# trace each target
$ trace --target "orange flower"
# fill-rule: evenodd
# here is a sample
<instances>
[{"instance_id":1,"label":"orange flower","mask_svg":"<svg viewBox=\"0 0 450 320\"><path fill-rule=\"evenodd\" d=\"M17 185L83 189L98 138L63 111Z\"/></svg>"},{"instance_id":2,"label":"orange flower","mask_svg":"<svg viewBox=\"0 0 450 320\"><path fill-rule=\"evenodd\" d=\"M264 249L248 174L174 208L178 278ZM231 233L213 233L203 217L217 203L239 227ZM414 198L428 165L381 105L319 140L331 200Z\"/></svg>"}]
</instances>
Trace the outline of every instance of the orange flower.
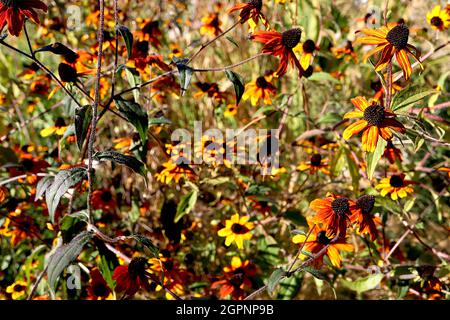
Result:
<instances>
[{"instance_id":1,"label":"orange flower","mask_svg":"<svg viewBox=\"0 0 450 320\"><path fill-rule=\"evenodd\" d=\"M328 168L328 161L321 158L323 157L319 154L313 154L311 157L309 162L302 162L297 166L297 170L302 171L304 171L309 170L310 174L314 174L319 171L320 171L325 174L329 175L330 173L329 169Z\"/></svg>"},{"instance_id":2,"label":"orange flower","mask_svg":"<svg viewBox=\"0 0 450 320\"><path fill-rule=\"evenodd\" d=\"M376 228L376 224L381 224L381 220L377 217L373 216L371 213L374 207L375 201L375 197L370 195L364 195L357 199L355 208L352 211L352 215L349 217L352 222L357 224L358 232L360 234L369 234L373 242L378 236L378 232Z\"/></svg>"},{"instance_id":3,"label":"orange flower","mask_svg":"<svg viewBox=\"0 0 450 320\"><path fill-rule=\"evenodd\" d=\"M347 198L330 193L328 193L325 199L319 199L313 200L310 204L310 208L316 212L316 216L311 220L315 223L320 223L324 225L331 236L339 235L341 237L345 237L348 223L350 220L351 210L355 209L355 203Z\"/></svg>"},{"instance_id":4,"label":"orange flower","mask_svg":"<svg viewBox=\"0 0 450 320\"><path fill-rule=\"evenodd\" d=\"M358 60L356 53L355 53L353 45L351 41L347 41L345 46L340 48L337 48L333 47L330 49L331 51L337 59L341 59L344 58L347 62L351 60L352 60L356 63Z\"/></svg>"},{"instance_id":5,"label":"orange flower","mask_svg":"<svg viewBox=\"0 0 450 320\"><path fill-rule=\"evenodd\" d=\"M353 104L357 109L356 111L349 112L344 115L344 119L359 118L363 118L348 126L343 133L343 137L346 141L352 136L363 131L362 142L363 151L371 152L375 151L377 144L379 134L384 140L388 141L392 139L393 135L391 129L401 133L405 133L406 129L400 122L394 119L395 115L380 105L374 102L370 103L363 97L359 96L351 100Z\"/></svg>"},{"instance_id":6,"label":"orange flower","mask_svg":"<svg viewBox=\"0 0 450 320\"><path fill-rule=\"evenodd\" d=\"M228 94L229 93L223 92L221 92L217 83L197 82L193 83L197 88L201 89L193 95L195 98L199 98L205 96L205 95L209 97L214 99L219 102L223 102L226 98Z\"/></svg>"},{"instance_id":7,"label":"orange flower","mask_svg":"<svg viewBox=\"0 0 450 320\"><path fill-rule=\"evenodd\" d=\"M303 249L304 250L314 255L318 254L322 250L326 247L328 248L312 262L312 266L317 269L321 267L323 263L323 258L326 254L334 267L341 267L341 260L340 251L346 251L350 252L353 251L353 245L347 244L345 238L333 239L333 238L326 229L320 228L314 224L309 227L313 229L308 237L303 234L297 234L292 239L293 243L301 245L305 242ZM301 253L300 259L304 260L307 256Z\"/></svg>"},{"instance_id":8,"label":"orange flower","mask_svg":"<svg viewBox=\"0 0 450 320\"><path fill-rule=\"evenodd\" d=\"M388 141L388 143L384 151L384 157L386 157L391 164L394 164L397 159L400 163L403 159L402 158L401 150L397 148L393 145L392 141Z\"/></svg>"},{"instance_id":9,"label":"orange flower","mask_svg":"<svg viewBox=\"0 0 450 320\"><path fill-rule=\"evenodd\" d=\"M420 64L419 56L420 56L419 50L408 43L409 35L409 29L404 23L394 24L391 23L376 30L366 28L361 31L367 36L360 37L354 42L369 45L376 45L376 47L368 52L363 59L365 61L372 55L381 51L381 57L375 67L375 71L381 71L390 63L394 55L403 72L405 80L409 79L412 72L412 68L409 59L408 54L412 55Z\"/></svg>"},{"instance_id":10,"label":"orange flower","mask_svg":"<svg viewBox=\"0 0 450 320\"><path fill-rule=\"evenodd\" d=\"M212 13L207 15L201 19L202 25L200 29L200 33L203 34L209 34L213 36L218 36L222 31L220 27L222 23L217 14Z\"/></svg>"},{"instance_id":11,"label":"orange flower","mask_svg":"<svg viewBox=\"0 0 450 320\"><path fill-rule=\"evenodd\" d=\"M237 4L228 10L228 14L236 11L241 10L239 15L241 24L243 24L249 20L252 22L249 22L253 30L260 18L266 28L268 27L268 22L265 16L261 13L262 5L262 0L251 0L246 3L241 3Z\"/></svg>"},{"instance_id":12,"label":"orange flower","mask_svg":"<svg viewBox=\"0 0 450 320\"><path fill-rule=\"evenodd\" d=\"M103 190L95 190L92 195L92 200L93 208L96 210L101 210L105 212L111 212L116 206L115 198L114 197L110 190L106 189L101 189Z\"/></svg>"},{"instance_id":13,"label":"orange flower","mask_svg":"<svg viewBox=\"0 0 450 320\"><path fill-rule=\"evenodd\" d=\"M302 30L298 28L294 28L281 33L274 31L257 31L252 34L250 38L254 41L265 44L261 52L275 56L280 57L280 64L276 72L276 76L282 76L287 73L288 64L295 65L299 71L299 77L301 77L303 70L293 50L300 42Z\"/></svg>"},{"instance_id":14,"label":"orange flower","mask_svg":"<svg viewBox=\"0 0 450 320\"><path fill-rule=\"evenodd\" d=\"M179 158L180 161L173 162L175 161L170 160L163 164L164 169L154 175L158 179L156 180L163 183L168 184L173 180L178 183L182 177L183 178L190 180L194 179L195 173L193 169L187 164L183 162L182 158Z\"/></svg>"},{"instance_id":15,"label":"orange flower","mask_svg":"<svg viewBox=\"0 0 450 320\"><path fill-rule=\"evenodd\" d=\"M250 98L253 106L257 106L256 105L261 98L265 104L272 104L271 100L270 95L276 95L276 89L274 85L270 83L272 76L260 76L253 82L247 83L245 87L245 91L242 98L245 101Z\"/></svg>"},{"instance_id":16,"label":"orange flower","mask_svg":"<svg viewBox=\"0 0 450 320\"><path fill-rule=\"evenodd\" d=\"M132 296L141 288L145 288L148 292L151 289L150 284L146 276L146 269L148 265L147 259L140 257L131 260L128 266L122 265L115 268L112 279L116 280L115 292L125 292L127 295Z\"/></svg>"},{"instance_id":17,"label":"orange flower","mask_svg":"<svg viewBox=\"0 0 450 320\"><path fill-rule=\"evenodd\" d=\"M8 25L8 30L10 34L14 36L18 36L23 29L26 17L30 18L33 21L38 24L40 23L39 17L35 10L35 9L39 9L47 12L48 7L45 3L39 0L0 0L0 31L2 31L5 26Z\"/></svg>"}]
</instances>

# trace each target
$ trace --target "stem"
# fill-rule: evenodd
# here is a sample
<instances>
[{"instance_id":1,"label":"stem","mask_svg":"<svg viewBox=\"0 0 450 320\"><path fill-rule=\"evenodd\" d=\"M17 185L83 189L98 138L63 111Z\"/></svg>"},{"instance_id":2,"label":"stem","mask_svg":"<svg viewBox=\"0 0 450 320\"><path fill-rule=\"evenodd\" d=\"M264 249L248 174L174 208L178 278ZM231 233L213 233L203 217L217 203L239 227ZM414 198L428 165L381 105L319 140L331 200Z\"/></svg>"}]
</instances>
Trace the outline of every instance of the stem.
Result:
<instances>
[{"instance_id":1,"label":"stem","mask_svg":"<svg viewBox=\"0 0 450 320\"><path fill-rule=\"evenodd\" d=\"M392 97L392 87L393 83L392 74L392 59L388 64L387 69L387 73L386 92L386 109L389 110L390 110L391 103Z\"/></svg>"},{"instance_id":2,"label":"stem","mask_svg":"<svg viewBox=\"0 0 450 320\"><path fill-rule=\"evenodd\" d=\"M118 56L119 36L119 32L117 28L119 20L118 13L118 0L114 0L114 16L116 29L115 32L115 50L114 63L112 76L111 93L111 97L114 97L115 93L116 79L116 74L118 63Z\"/></svg>"},{"instance_id":3,"label":"stem","mask_svg":"<svg viewBox=\"0 0 450 320\"><path fill-rule=\"evenodd\" d=\"M92 106L92 117L91 130L89 135L88 154L88 184L89 184L87 204L88 210L89 220L91 220L92 212L91 201L92 203L93 179L93 162L94 144L96 136L96 132L97 118L98 108L100 100L100 85L102 62L104 34L104 0L100 0L100 17L98 35L98 40L99 48L98 46L97 69L95 85L95 93L94 102Z\"/></svg>"},{"instance_id":4,"label":"stem","mask_svg":"<svg viewBox=\"0 0 450 320\"><path fill-rule=\"evenodd\" d=\"M267 53L260 53L255 55L240 62L227 66L218 68L200 69L193 69L194 72L215 72L226 71L226 70L235 68L244 64L257 58L261 56L267 55Z\"/></svg>"}]
</instances>

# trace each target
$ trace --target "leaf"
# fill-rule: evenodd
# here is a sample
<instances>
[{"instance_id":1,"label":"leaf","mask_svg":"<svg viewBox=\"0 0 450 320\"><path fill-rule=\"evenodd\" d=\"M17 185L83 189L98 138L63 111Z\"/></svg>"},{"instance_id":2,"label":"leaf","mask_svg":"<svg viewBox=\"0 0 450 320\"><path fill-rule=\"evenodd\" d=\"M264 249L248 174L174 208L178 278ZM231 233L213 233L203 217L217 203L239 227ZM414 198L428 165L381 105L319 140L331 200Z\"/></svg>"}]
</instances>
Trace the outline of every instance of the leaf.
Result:
<instances>
[{"instance_id":1,"label":"leaf","mask_svg":"<svg viewBox=\"0 0 450 320\"><path fill-rule=\"evenodd\" d=\"M56 250L49 260L47 270L48 280L51 287L54 291L58 278L62 272L70 263L76 259L81 252L85 244L93 237L94 233L93 231L84 231L72 239L69 243L58 248Z\"/></svg>"},{"instance_id":2,"label":"leaf","mask_svg":"<svg viewBox=\"0 0 450 320\"><path fill-rule=\"evenodd\" d=\"M376 273L360 279L353 281L341 280L343 285L349 289L355 291L360 294L361 293L371 290L377 287L383 278L385 276L381 273Z\"/></svg>"},{"instance_id":3,"label":"leaf","mask_svg":"<svg viewBox=\"0 0 450 320\"><path fill-rule=\"evenodd\" d=\"M127 27L122 25L118 25L117 24L116 29L120 34L124 40L126 46L127 52L127 59L129 60L131 56L132 52L133 42L133 35Z\"/></svg>"},{"instance_id":4,"label":"leaf","mask_svg":"<svg viewBox=\"0 0 450 320\"><path fill-rule=\"evenodd\" d=\"M132 88L134 88L137 86L137 82L136 78L134 74L129 68L125 66L125 73L127 80ZM138 90L134 90L132 91L135 102L138 102L140 95L140 91Z\"/></svg>"},{"instance_id":5,"label":"leaf","mask_svg":"<svg viewBox=\"0 0 450 320\"><path fill-rule=\"evenodd\" d=\"M309 81L324 82L328 81L339 85L340 81L332 76L331 75L331 74L324 72L316 72L318 73L313 73L308 79Z\"/></svg>"},{"instance_id":6,"label":"leaf","mask_svg":"<svg viewBox=\"0 0 450 320\"><path fill-rule=\"evenodd\" d=\"M384 139L380 138L379 137L375 151L372 153L367 153L367 171L368 179L370 180L372 179L377 165L379 161L383 155L387 143Z\"/></svg>"},{"instance_id":7,"label":"leaf","mask_svg":"<svg viewBox=\"0 0 450 320\"><path fill-rule=\"evenodd\" d=\"M174 220L175 224L176 223L185 215L189 213L194 207L197 201L198 195L198 191L194 190L182 197L180 202L177 207L177 211Z\"/></svg>"},{"instance_id":8,"label":"leaf","mask_svg":"<svg viewBox=\"0 0 450 320\"><path fill-rule=\"evenodd\" d=\"M226 36L226 39L229 41L238 48L239 48L239 44L230 36Z\"/></svg>"},{"instance_id":9,"label":"leaf","mask_svg":"<svg viewBox=\"0 0 450 320\"><path fill-rule=\"evenodd\" d=\"M421 100L427 96L438 93L439 91L432 89L424 89L419 86L413 86L401 91L395 96L392 103L392 107L391 107L393 111L398 111L403 110L411 106L415 103Z\"/></svg>"},{"instance_id":10,"label":"leaf","mask_svg":"<svg viewBox=\"0 0 450 320\"><path fill-rule=\"evenodd\" d=\"M164 117L159 117L155 118L151 118L149 121L149 126L156 125L172 124L172 121Z\"/></svg>"},{"instance_id":11,"label":"leaf","mask_svg":"<svg viewBox=\"0 0 450 320\"><path fill-rule=\"evenodd\" d=\"M284 270L280 268L277 268L271 275L268 280L267 289L268 293L272 296L274 292L275 289L283 277L285 277L286 274Z\"/></svg>"},{"instance_id":12,"label":"leaf","mask_svg":"<svg viewBox=\"0 0 450 320\"><path fill-rule=\"evenodd\" d=\"M184 95L191 81L194 70L190 67L185 64L190 60L186 59L182 59L175 57L173 57L173 61L176 65L179 73L179 78L181 90L181 96L185 96Z\"/></svg>"},{"instance_id":13,"label":"leaf","mask_svg":"<svg viewBox=\"0 0 450 320\"><path fill-rule=\"evenodd\" d=\"M53 183L47 187L46 196L46 201L49 213L50 218L52 223L54 223L54 214L62 196L66 193L68 189L72 187L84 179L87 175L87 170L82 167L78 167L65 170L61 170L55 177Z\"/></svg>"},{"instance_id":14,"label":"leaf","mask_svg":"<svg viewBox=\"0 0 450 320\"><path fill-rule=\"evenodd\" d=\"M118 99L114 101L117 106L120 113L135 127L139 134L143 144L147 141L148 119L148 115L146 112L139 104L132 101Z\"/></svg>"},{"instance_id":15,"label":"leaf","mask_svg":"<svg viewBox=\"0 0 450 320\"><path fill-rule=\"evenodd\" d=\"M327 281L329 281L329 279L324 272L321 271L313 268L311 267L304 267L303 270L309 273L315 277L316 278L320 280Z\"/></svg>"},{"instance_id":16,"label":"leaf","mask_svg":"<svg viewBox=\"0 0 450 320\"><path fill-rule=\"evenodd\" d=\"M352 158L351 155L350 150L346 149L345 150L347 161L347 163L352 180L353 191L357 192L359 189L359 180L360 178L359 171L358 167L355 162Z\"/></svg>"},{"instance_id":17,"label":"leaf","mask_svg":"<svg viewBox=\"0 0 450 320\"><path fill-rule=\"evenodd\" d=\"M35 201L42 197L42 196L53 182L54 181L54 177L52 176L46 176L39 180L36 187Z\"/></svg>"},{"instance_id":18,"label":"leaf","mask_svg":"<svg viewBox=\"0 0 450 320\"><path fill-rule=\"evenodd\" d=\"M75 111L75 133L77 141L77 145L80 150L81 150L89 128L89 126L92 120L92 111L91 107L88 105L86 106L81 107L83 108L76 108Z\"/></svg>"},{"instance_id":19,"label":"leaf","mask_svg":"<svg viewBox=\"0 0 450 320\"><path fill-rule=\"evenodd\" d=\"M244 82L241 76L233 71L229 70L225 70L226 75L231 82L233 83L235 91L236 99L236 106L238 105L244 93L245 89Z\"/></svg>"},{"instance_id":20,"label":"leaf","mask_svg":"<svg viewBox=\"0 0 450 320\"><path fill-rule=\"evenodd\" d=\"M153 242L148 238L142 235L138 234L135 234L129 237L132 238L139 242L143 245L148 249L149 249L152 254L157 258L159 259L159 248L153 244Z\"/></svg>"},{"instance_id":21,"label":"leaf","mask_svg":"<svg viewBox=\"0 0 450 320\"><path fill-rule=\"evenodd\" d=\"M108 161L112 161L119 164L127 167L144 177L144 179L147 179L147 171L144 163L132 156L125 155L115 151L101 151L94 154L94 159L101 161L107 160Z\"/></svg>"}]
</instances>

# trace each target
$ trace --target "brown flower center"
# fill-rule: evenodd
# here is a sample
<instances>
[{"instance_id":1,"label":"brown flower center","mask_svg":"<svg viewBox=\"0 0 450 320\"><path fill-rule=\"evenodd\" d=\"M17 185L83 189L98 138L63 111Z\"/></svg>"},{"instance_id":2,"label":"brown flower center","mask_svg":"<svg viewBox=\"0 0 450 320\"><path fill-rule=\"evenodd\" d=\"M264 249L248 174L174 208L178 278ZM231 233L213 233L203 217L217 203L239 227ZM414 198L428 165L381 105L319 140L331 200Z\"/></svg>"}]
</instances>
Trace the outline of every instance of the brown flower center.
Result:
<instances>
[{"instance_id":1,"label":"brown flower center","mask_svg":"<svg viewBox=\"0 0 450 320\"><path fill-rule=\"evenodd\" d=\"M364 214L368 214L373 210L375 202L375 197L371 195L364 195L357 199L356 203L358 207L359 208L360 208L362 213Z\"/></svg>"},{"instance_id":2,"label":"brown flower center","mask_svg":"<svg viewBox=\"0 0 450 320\"><path fill-rule=\"evenodd\" d=\"M266 80L264 76L261 76L257 78L256 83L257 87L263 89L267 88L269 85L269 84Z\"/></svg>"},{"instance_id":3,"label":"brown flower center","mask_svg":"<svg viewBox=\"0 0 450 320\"><path fill-rule=\"evenodd\" d=\"M372 105L368 107L364 110L364 114L363 118L367 121L369 125L376 126L380 126L383 122L385 119L385 111L383 107L377 104L372 104Z\"/></svg>"},{"instance_id":4,"label":"brown flower center","mask_svg":"<svg viewBox=\"0 0 450 320\"><path fill-rule=\"evenodd\" d=\"M401 176L397 175L392 175L390 179L390 184L393 188L394 187L398 188L403 186L403 182L404 182Z\"/></svg>"},{"instance_id":5,"label":"brown flower center","mask_svg":"<svg viewBox=\"0 0 450 320\"><path fill-rule=\"evenodd\" d=\"M312 166L316 166L317 167L321 165L322 158L320 154L315 154L311 156L310 162Z\"/></svg>"},{"instance_id":6,"label":"brown flower center","mask_svg":"<svg viewBox=\"0 0 450 320\"><path fill-rule=\"evenodd\" d=\"M236 223L231 226L232 233L233 232L235 234L244 234L248 232L249 230L248 228L243 225Z\"/></svg>"},{"instance_id":7,"label":"brown flower center","mask_svg":"<svg viewBox=\"0 0 450 320\"><path fill-rule=\"evenodd\" d=\"M31 159L25 159L20 162L20 163L27 172L30 171L32 171L34 168L34 161Z\"/></svg>"},{"instance_id":8,"label":"brown flower center","mask_svg":"<svg viewBox=\"0 0 450 320\"><path fill-rule=\"evenodd\" d=\"M262 7L262 0L249 0L251 1L247 2L248 4L258 11L261 11Z\"/></svg>"},{"instance_id":9,"label":"brown flower center","mask_svg":"<svg viewBox=\"0 0 450 320\"><path fill-rule=\"evenodd\" d=\"M443 22L441 18L437 16L433 17L430 21L431 25L438 27L441 27L443 24Z\"/></svg>"},{"instance_id":10,"label":"brown flower center","mask_svg":"<svg viewBox=\"0 0 450 320\"><path fill-rule=\"evenodd\" d=\"M401 24L394 27L394 28L389 31L386 37L387 41L391 44L397 49L399 50L403 49L407 46L409 34L409 30L407 26L403 24Z\"/></svg>"},{"instance_id":11,"label":"brown flower center","mask_svg":"<svg viewBox=\"0 0 450 320\"><path fill-rule=\"evenodd\" d=\"M102 192L102 193L100 197L103 202L107 203L112 200L112 195L110 191L106 191Z\"/></svg>"},{"instance_id":12,"label":"brown flower center","mask_svg":"<svg viewBox=\"0 0 450 320\"><path fill-rule=\"evenodd\" d=\"M20 292L25 290L26 288L25 286L18 284L17 284L13 287L13 291L16 292Z\"/></svg>"},{"instance_id":13,"label":"brown flower center","mask_svg":"<svg viewBox=\"0 0 450 320\"><path fill-rule=\"evenodd\" d=\"M303 46L303 51L306 53L313 53L316 48L315 42L312 40L309 39L304 42L302 48Z\"/></svg>"},{"instance_id":14,"label":"brown flower center","mask_svg":"<svg viewBox=\"0 0 450 320\"><path fill-rule=\"evenodd\" d=\"M94 285L92 289L93 294L97 297L103 297L107 296L108 292L108 289L105 284L101 283L98 283Z\"/></svg>"},{"instance_id":15,"label":"brown flower center","mask_svg":"<svg viewBox=\"0 0 450 320\"><path fill-rule=\"evenodd\" d=\"M332 210L338 215L342 217L346 215L348 212L350 207L349 202L350 201L346 198L337 198L339 199L335 199L331 204Z\"/></svg>"},{"instance_id":16,"label":"brown flower center","mask_svg":"<svg viewBox=\"0 0 450 320\"><path fill-rule=\"evenodd\" d=\"M245 277L245 271L241 268L237 268L233 273L233 274L230 279L230 283L237 288L241 286L244 281Z\"/></svg>"},{"instance_id":17,"label":"brown flower center","mask_svg":"<svg viewBox=\"0 0 450 320\"><path fill-rule=\"evenodd\" d=\"M295 28L286 31L282 33L282 43L286 48L291 49L292 49L297 46L297 45L300 41L301 37L301 29L297 28Z\"/></svg>"},{"instance_id":18,"label":"brown flower center","mask_svg":"<svg viewBox=\"0 0 450 320\"><path fill-rule=\"evenodd\" d=\"M317 241L322 244L324 245L328 245L331 241L331 239L329 239L326 235L326 231L320 231L317 235Z\"/></svg>"},{"instance_id":19,"label":"brown flower center","mask_svg":"<svg viewBox=\"0 0 450 320\"><path fill-rule=\"evenodd\" d=\"M147 259L146 259L142 257L138 257L131 260L130 264L128 266L128 272L131 276L135 278L139 276L144 276L145 274L145 270L147 266Z\"/></svg>"}]
</instances>

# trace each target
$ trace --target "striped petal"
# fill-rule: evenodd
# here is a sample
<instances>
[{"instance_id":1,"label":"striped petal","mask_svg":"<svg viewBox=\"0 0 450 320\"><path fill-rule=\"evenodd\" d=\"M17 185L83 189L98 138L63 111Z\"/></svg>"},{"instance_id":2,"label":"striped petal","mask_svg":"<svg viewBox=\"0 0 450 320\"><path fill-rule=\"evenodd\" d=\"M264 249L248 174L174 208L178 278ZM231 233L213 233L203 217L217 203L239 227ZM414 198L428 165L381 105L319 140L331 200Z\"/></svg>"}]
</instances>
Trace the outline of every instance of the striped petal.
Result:
<instances>
[{"instance_id":1,"label":"striped petal","mask_svg":"<svg viewBox=\"0 0 450 320\"><path fill-rule=\"evenodd\" d=\"M351 100L352 103L358 110L363 111L370 105L368 101L363 97L361 96L359 96L352 99Z\"/></svg>"},{"instance_id":2,"label":"striped petal","mask_svg":"<svg viewBox=\"0 0 450 320\"><path fill-rule=\"evenodd\" d=\"M402 50L397 51L395 55L396 57L396 59L400 66L403 71L403 73L405 80L408 80L412 72L412 68L407 53L407 51L402 49Z\"/></svg>"},{"instance_id":3,"label":"striped petal","mask_svg":"<svg viewBox=\"0 0 450 320\"><path fill-rule=\"evenodd\" d=\"M351 139L349 138L357 134L363 130L367 125L367 121L363 120L360 120L352 124L345 129L343 133L343 138L346 140Z\"/></svg>"},{"instance_id":4,"label":"striped petal","mask_svg":"<svg viewBox=\"0 0 450 320\"><path fill-rule=\"evenodd\" d=\"M343 119L360 118L364 116L364 113L361 111L350 111L352 112L347 112L343 117Z\"/></svg>"}]
</instances>

